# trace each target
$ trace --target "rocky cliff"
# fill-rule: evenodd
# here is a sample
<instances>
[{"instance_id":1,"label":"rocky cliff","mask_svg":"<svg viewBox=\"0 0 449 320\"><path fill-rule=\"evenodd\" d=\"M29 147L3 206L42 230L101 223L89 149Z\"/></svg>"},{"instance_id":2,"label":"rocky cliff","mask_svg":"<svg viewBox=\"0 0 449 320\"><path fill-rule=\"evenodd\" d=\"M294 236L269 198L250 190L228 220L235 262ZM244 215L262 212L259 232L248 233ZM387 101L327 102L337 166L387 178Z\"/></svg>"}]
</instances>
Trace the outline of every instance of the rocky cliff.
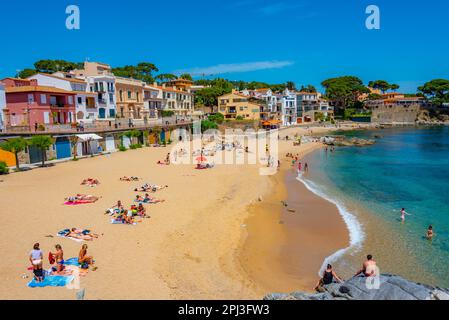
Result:
<instances>
[{"instance_id":1,"label":"rocky cliff","mask_svg":"<svg viewBox=\"0 0 449 320\"><path fill-rule=\"evenodd\" d=\"M301 292L295 292L288 294L273 293L266 296L263 300L449 300L449 289L439 288L412 282L395 275L384 274L380 276L379 289L368 289L366 283L367 278L362 276L355 277L343 283L339 284L335 283L324 287L322 292L313 294Z\"/></svg>"}]
</instances>

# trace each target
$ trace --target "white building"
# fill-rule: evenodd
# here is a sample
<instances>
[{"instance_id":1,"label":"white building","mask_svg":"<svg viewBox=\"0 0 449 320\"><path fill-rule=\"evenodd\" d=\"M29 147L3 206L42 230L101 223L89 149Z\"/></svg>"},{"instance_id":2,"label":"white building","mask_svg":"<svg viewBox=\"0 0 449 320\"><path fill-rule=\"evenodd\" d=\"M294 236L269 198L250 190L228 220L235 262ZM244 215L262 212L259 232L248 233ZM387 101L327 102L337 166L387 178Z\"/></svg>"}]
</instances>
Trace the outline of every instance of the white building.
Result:
<instances>
[{"instance_id":1,"label":"white building","mask_svg":"<svg viewBox=\"0 0 449 320\"><path fill-rule=\"evenodd\" d=\"M159 89L157 98L164 100L163 111L173 111L176 116L182 117L191 116L194 111L194 99L190 89L184 90L180 88L166 86L164 83L162 86L158 86L155 82L152 87Z\"/></svg>"},{"instance_id":2,"label":"white building","mask_svg":"<svg viewBox=\"0 0 449 320\"><path fill-rule=\"evenodd\" d=\"M62 72L57 72L53 74L46 74L40 73L30 77L28 79L36 79L40 85L48 86L66 90L76 92L75 102L76 108L76 118L77 122L82 121L88 123L98 119L99 117L99 113L98 94L94 92L87 92L87 82L84 80L75 78L70 74Z\"/></svg>"},{"instance_id":3,"label":"white building","mask_svg":"<svg viewBox=\"0 0 449 320\"><path fill-rule=\"evenodd\" d=\"M6 102L5 89L3 84L1 82L0 84L0 132L4 130L4 118L3 111L6 107Z\"/></svg>"},{"instance_id":4,"label":"white building","mask_svg":"<svg viewBox=\"0 0 449 320\"><path fill-rule=\"evenodd\" d=\"M96 76L86 76L86 81L88 84L88 92L97 94L98 100L98 120L114 120L116 117L116 96L115 77L111 75L98 75Z\"/></svg>"},{"instance_id":5,"label":"white building","mask_svg":"<svg viewBox=\"0 0 449 320\"><path fill-rule=\"evenodd\" d=\"M287 89L277 97L281 105L281 120L283 126L289 126L297 124L297 97L294 91L291 91Z\"/></svg>"}]
</instances>

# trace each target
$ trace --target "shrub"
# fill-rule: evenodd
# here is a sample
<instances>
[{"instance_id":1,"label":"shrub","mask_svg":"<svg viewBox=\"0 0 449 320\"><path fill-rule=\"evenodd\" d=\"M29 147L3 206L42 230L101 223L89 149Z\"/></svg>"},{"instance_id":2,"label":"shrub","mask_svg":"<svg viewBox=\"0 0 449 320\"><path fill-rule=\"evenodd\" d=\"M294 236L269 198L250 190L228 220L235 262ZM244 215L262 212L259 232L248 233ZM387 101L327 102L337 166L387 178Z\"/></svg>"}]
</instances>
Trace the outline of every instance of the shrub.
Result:
<instances>
[{"instance_id":1,"label":"shrub","mask_svg":"<svg viewBox=\"0 0 449 320\"><path fill-rule=\"evenodd\" d=\"M243 117L239 115L239 116L236 117L237 122L238 121L241 121L245 119Z\"/></svg>"},{"instance_id":2,"label":"shrub","mask_svg":"<svg viewBox=\"0 0 449 320\"><path fill-rule=\"evenodd\" d=\"M0 161L0 175L7 174L9 173L9 169L6 163L2 161Z\"/></svg>"},{"instance_id":3,"label":"shrub","mask_svg":"<svg viewBox=\"0 0 449 320\"><path fill-rule=\"evenodd\" d=\"M133 150L138 149L143 147L142 144L138 143L136 144L132 144L130 145L130 149Z\"/></svg>"},{"instance_id":4,"label":"shrub","mask_svg":"<svg viewBox=\"0 0 449 320\"><path fill-rule=\"evenodd\" d=\"M119 149L120 152L124 152L128 150L127 149L125 146L120 146Z\"/></svg>"}]
</instances>

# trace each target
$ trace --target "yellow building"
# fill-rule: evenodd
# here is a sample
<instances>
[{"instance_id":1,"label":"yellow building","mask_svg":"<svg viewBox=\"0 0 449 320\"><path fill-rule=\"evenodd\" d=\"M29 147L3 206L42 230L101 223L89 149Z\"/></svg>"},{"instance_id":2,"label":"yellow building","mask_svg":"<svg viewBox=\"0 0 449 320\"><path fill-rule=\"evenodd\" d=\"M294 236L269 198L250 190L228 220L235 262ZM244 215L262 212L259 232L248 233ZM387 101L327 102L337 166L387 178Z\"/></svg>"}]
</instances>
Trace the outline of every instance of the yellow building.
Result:
<instances>
[{"instance_id":1,"label":"yellow building","mask_svg":"<svg viewBox=\"0 0 449 320\"><path fill-rule=\"evenodd\" d=\"M248 97L233 91L232 93L228 94L218 97L218 106L217 111L225 116L226 119L235 119L239 117L246 120L259 120L263 106L249 101Z\"/></svg>"},{"instance_id":2,"label":"yellow building","mask_svg":"<svg viewBox=\"0 0 449 320\"><path fill-rule=\"evenodd\" d=\"M117 111L117 115L119 118L134 119L143 119L144 117L148 117L148 110L145 110L144 105L144 91L145 83L139 80L128 78L116 77L116 89Z\"/></svg>"}]
</instances>

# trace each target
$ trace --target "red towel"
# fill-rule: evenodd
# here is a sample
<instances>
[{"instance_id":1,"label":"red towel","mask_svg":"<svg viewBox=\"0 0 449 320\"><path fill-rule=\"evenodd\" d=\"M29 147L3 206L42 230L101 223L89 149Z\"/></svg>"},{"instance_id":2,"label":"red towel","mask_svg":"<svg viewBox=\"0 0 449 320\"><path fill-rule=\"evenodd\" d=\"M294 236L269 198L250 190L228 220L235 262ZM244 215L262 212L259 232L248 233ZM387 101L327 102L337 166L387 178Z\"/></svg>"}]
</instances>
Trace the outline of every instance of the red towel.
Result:
<instances>
[{"instance_id":1,"label":"red towel","mask_svg":"<svg viewBox=\"0 0 449 320\"><path fill-rule=\"evenodd\" d=\"M49 263L52 264L56 263L55 262L55 260L52 254L50 252L48 258L49 259Z\"/></svg>"}]
</instances>

